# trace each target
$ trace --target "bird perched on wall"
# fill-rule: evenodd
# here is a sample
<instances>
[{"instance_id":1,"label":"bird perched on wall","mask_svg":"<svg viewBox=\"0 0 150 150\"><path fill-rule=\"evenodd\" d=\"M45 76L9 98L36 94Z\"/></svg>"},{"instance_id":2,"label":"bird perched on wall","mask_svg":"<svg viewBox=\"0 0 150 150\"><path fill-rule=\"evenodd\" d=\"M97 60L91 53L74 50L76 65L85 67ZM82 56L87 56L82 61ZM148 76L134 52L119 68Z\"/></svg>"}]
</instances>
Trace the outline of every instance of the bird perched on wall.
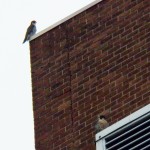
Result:
<instances>
[{"instance_id":1,"label":"bird perched on wall","mask_svg":"<svg viewBox=\"0 0 150 150\"><path fill-rule=\"evenodd\" d=\"M107 121L105 116L103 115L98 115L97 123L96 123L95 127L96 133L100 132L101 131L109 126L109 123Z\"/></svg>"},{"instance_id":2,"label":"bird perched on wall","mask_svg":"<svg viewBox=\"0 0 150 150\"><path fill-rule=\"evenodd\" d=\"M30 40L30 39L36 32L36 21L32 21L30 25L27 29L25 37L23 43L24 43L29 40Z\"/></svg>"}]
</instances>

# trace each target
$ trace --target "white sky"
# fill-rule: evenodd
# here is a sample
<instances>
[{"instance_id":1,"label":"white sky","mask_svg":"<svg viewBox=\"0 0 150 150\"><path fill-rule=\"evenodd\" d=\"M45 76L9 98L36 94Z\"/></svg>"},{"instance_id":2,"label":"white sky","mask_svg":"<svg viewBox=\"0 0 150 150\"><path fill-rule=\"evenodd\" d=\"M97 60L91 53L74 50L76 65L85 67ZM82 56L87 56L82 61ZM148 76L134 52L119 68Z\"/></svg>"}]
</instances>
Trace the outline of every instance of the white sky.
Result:
<instances>
[{"instance_id":1,"label":"white sky","mask_svg":"<svg viewBox=\"0 0 150 150\"><path fill-rule=\"evenodd\" d=\"M29 43L22 44L26 30L32 20L37 20L37 30L38 32L46 28L60 20L76 11L90 3L95 0L77 0L73 1L69 0L0 0L0 150L34 150L34 132L33 121L32 104L32 100L30 66Z\"/></svg>"}]
</instances>

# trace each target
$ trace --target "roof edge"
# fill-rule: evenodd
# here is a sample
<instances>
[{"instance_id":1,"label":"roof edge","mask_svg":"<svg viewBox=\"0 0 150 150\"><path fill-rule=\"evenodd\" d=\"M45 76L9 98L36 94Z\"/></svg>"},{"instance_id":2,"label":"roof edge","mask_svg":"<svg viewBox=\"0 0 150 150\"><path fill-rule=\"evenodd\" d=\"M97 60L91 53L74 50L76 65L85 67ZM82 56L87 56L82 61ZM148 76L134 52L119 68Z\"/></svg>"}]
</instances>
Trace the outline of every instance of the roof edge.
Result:
<instances>
[{"instance_id":1,"label":"roof edge","mask_svg":"<svg viewBox=\"0 0 150 150\"><path fill-rule=\"evenodd\" d=\"M30 41L31 41L40 36L52 29L63 23L68 20L81 13L91 7L102 1L103 0L96 0L87 5L77 11L73 13L61 20L57 22L43 30L39 32L33 36L31 37Z\"/></svg>"}]
</instances>

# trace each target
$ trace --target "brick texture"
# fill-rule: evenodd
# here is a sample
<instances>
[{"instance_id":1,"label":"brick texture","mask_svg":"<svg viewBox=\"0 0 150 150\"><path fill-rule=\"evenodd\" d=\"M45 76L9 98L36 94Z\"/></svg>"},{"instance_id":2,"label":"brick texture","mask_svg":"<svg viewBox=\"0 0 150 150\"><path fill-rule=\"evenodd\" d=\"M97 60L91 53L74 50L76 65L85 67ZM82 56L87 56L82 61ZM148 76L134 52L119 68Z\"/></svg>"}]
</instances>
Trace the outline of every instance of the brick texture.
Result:
<instances>
[{"instance_id":1,"label":"brick texture","mask_svg":"<svg viewBox=\"0 0 150 150\"><path fill-rule=\"evenodd\" d=\"M114 123L137 110L150 103L150 12L149 0L104 0L40 36L30 42L31 58L32 86L35 133L35 144L36 150L95 150L94 139L95 141L95 133L94 126L98 113L105 113L111 125Z\"/></svg>"}]
</instances>

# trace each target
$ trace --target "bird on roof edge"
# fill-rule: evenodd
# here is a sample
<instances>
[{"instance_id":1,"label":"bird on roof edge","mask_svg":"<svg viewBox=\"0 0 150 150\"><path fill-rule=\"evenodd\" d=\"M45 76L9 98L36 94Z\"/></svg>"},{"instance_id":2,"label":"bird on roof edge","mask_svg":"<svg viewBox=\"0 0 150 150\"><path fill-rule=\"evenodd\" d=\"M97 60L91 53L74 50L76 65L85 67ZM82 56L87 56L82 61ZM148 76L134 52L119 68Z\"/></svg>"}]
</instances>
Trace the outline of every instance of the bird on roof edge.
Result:
<instances>
[{"instance_id":1,"label":"bird on roof edge","mask_svg":"<svg viewBox=\"0 0 150 150\"><path fill-rule=\"evenodd\" d=\"M36 32L36 21L34 20L32 21L31 22L31 23L29 27L27 29L25 37L23 43L25 43L25 42L30 40L30 39Z\"/></svg>"},{"instance_id":2,"label":"bird on roof edge","mask_svg":"<svg viewBox=\"0 0 150 150\"><path fill-rule=\"evenodd\" d=\"M96 123L95 127L96 133L100 132L101 131L109 126L109 123L107 121L105 116L103 115L98 115L97 123Z\"/></svg>"}]
</instances>

